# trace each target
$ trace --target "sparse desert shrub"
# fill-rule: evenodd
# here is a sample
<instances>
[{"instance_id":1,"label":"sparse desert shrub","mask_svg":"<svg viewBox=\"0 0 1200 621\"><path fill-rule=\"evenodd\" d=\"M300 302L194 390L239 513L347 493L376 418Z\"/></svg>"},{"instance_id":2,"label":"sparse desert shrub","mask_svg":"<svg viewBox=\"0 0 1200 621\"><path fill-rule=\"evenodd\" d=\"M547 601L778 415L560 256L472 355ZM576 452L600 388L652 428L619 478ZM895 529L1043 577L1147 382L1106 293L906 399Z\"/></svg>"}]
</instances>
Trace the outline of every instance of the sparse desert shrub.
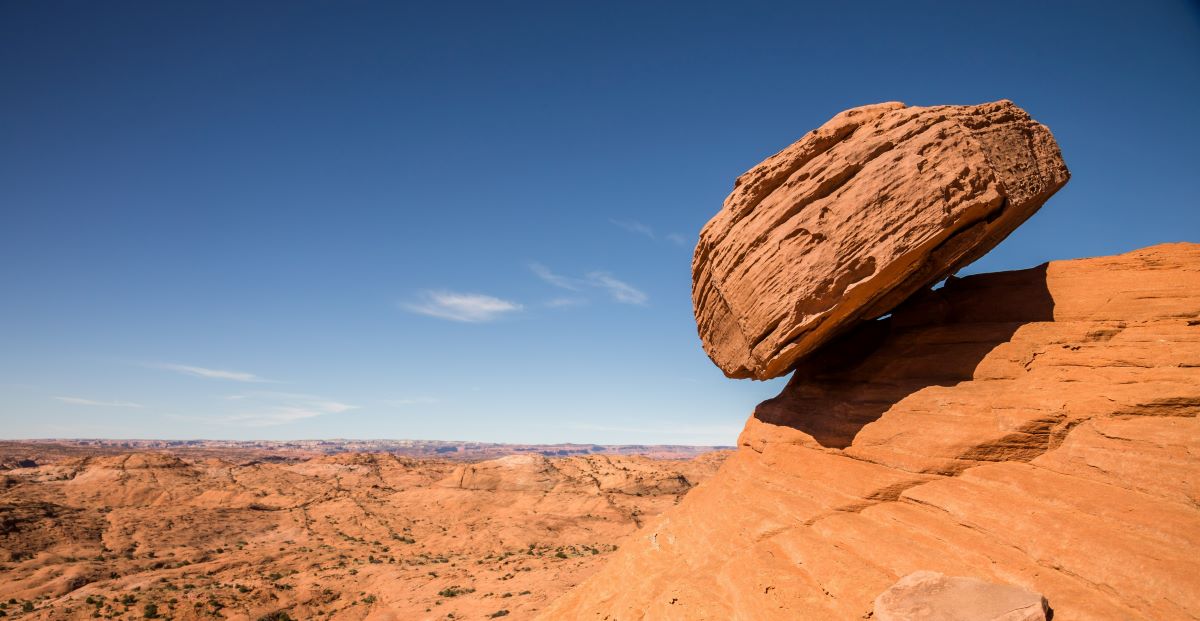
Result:
<instances>
[{"instance_id":1,"label":"sparse desert shrub","mask_svg":"<svg viewBox=\"0 0 1200 621\"><path fill-rule=\"evenodd\" d=\"M507 616L509 615L509 611L506 609L501 609L489 615L489 618L495 618Z\"/></svg>"},{"instance_id":2,"label":"sparse desert shrub","mask_svg":"<svg viewBox=\"0 0 1200 621\"><path fill-rule=\"evenodd\" d=\"M442 597L449 598L455 597L459 595L472 593L476 590L470 587L464 588L454 585L438 592L438 595Z\"/></svg>"},{"instance_id":3,"label":"sparse desert shrub","mask_svg":"<svg viewBox=\"0 0 1200 621\"><path fill-rule=\"evenodd\" d=\"M259 617L257 621L294 621L285 611L276 611Z\"/></svg>"},{"instance_id":4,"label":"sparse desert shrub","mask_svg":"<svg viewBox=\"0 0 1200 621\"><path fill-rule=\"evenodd\" d=\"M151 619L155 619L159 618L158 606L154 603L148 603L144 606L143 613L144 618Z\"/></svg>"},{"instance_id":5,"label":"sparse desert shrub","mask_svg":"<svg viewBox=\"0 0 1200 621\"><path fill-rule=\"evenodd\" d=\"M22 612L32 612L34 609L34 604L30 601L26 601L22 606Z\"/></svg>"}]
</instances>

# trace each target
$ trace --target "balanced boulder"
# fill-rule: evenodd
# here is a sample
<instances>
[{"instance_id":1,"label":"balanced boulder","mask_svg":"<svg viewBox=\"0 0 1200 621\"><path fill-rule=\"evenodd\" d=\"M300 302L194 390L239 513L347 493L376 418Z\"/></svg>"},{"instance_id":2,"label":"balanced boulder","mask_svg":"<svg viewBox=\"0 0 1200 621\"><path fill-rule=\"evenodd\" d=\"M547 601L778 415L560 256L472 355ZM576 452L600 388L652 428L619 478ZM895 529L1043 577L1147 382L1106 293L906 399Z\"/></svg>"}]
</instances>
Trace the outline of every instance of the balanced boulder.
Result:
<instances>
[{"instance_id":1,"label":"balanced boulder","mask_svg":"<svg viewBox=\"0 0 1200 621\"><path fill-rule=\"evenodd\" d=\"M768 379L786 374L798 360L856 323L886 314L912 294L930 286L985 254L1028 218L1070 178L1052 133L1009 100L973 106L908 107L900 103L884 103L847 110L738 178L721 211L703 228L693 261L693 303L701 340L709 356L729 377Z\"/></svg>"}]
</instances>

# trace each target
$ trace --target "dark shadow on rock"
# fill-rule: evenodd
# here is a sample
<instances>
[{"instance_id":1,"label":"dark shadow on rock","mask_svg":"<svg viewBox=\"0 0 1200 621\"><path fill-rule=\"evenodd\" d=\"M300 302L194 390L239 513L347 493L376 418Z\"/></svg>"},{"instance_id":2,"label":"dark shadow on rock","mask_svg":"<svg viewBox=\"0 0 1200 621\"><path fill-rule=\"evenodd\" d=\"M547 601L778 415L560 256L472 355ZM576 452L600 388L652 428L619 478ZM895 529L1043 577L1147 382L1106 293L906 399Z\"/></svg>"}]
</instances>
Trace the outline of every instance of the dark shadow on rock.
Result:
<instances>
[{"instance_id":1,"label":"dark shadow on rock","mask_svg":"<svg viewBox=\"0 0 1200 621\"><path fill-rule=\"evenodd\" d=\"M1046 283L1046 264L1031 269L953 278L940 289L921 292L904 302L887 318L863 322L801 361L781 394L758 405L753 416L766 423L790 427L811 435L825 448L847 448L861 428L876 420L903 398L928 386L951 386L970 379L981 360L998 346L1010 340L1019 327L1027 323L1053 320L1054 304Z\"/></svg>"}]
</instances>

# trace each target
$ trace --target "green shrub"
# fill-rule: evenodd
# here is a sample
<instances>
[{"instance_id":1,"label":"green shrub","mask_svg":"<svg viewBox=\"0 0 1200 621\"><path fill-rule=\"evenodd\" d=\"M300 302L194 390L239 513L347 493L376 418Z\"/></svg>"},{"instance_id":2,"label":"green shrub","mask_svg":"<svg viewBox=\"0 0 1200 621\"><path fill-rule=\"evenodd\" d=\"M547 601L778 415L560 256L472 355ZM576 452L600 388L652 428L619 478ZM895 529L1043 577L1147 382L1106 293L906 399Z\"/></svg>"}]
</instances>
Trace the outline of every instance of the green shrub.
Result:
<instances>
[{"instance_id":1,"label":"green shrub","mask_svg":"<svg viewBox=\"0 0 1200 621\"><path fill-rule=\"evenodd\" d=\"M464 594L472 593L476 590L473 588L462 588L456 585L442 590L438 592L438 595L442 597L449 598Z\"/></svg>"}]
</instances>

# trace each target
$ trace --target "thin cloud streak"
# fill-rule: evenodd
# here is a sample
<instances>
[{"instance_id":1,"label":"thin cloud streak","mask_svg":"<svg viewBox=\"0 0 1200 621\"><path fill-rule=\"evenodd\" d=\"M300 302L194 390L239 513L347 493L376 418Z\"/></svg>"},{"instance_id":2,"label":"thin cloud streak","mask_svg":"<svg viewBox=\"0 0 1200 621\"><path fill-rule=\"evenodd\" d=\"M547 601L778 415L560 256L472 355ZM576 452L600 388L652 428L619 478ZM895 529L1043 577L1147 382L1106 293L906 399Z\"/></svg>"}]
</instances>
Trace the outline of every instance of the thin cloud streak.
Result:
<instances>
[{"instance_id":1,"label":"thin cloud streak","mask_svg":"<svg viewBox=\"0 0 1200 621\"><path fill-rule=\"evenodd\" d=\"M219 379L251 383L274 383L273 380L269 380L250 373L201 367L188 365L172 364L160 364L152 366L192 376L213 379Z\"/></svg>"},{"instance_id":2,"label":"thin cloud streak","mask_svg":"<svg viewBox=\"0 0 1200 621\"><path fill-rule=\"evenodd\" d=\"M529 269L542 280L556 287L572 291L578 291L582 288L580 280L560 275L555 273L545 266L537 262L529 264Z\"/></svg>"},{"instance_id":3,"label":"thin cloud streak","mask_svg":"<svg viewBox=\"0 0 1200 621\"><path fill-rule=\"evenodd\" d=\"M326 415L344 413L359 407L309 394L266 391L259 391L245 394L228 396L224 399L240 403L245 402L251 404L238 411L215 418L191 417L176 417L200 421L212 424L249 427L263 427L283 425Z\"/></svg>"},{"instance_id":4,"label":"thin cloud streak","mask_svg":"<svg viewBox=\"0 0 1200 621\"><path fill-rule=\"evenodd\" d=\"M551 299L544 303L547 308L566 308L585 305L589 302L585 299L581 298L575 298L562 297Z\"/></svg>"},{"instance_id":5,"label":"thin cloud streak","mask_svg":"<svg viewBox=\"0 0 1200 621\"><path fill-rule=\"evenodd\" d=\"M481 323L493 321L507 315L521 311L524 307L517 303L487 295L468 293L458 293L446 291L428 291L421 294L422 301L401 304L401 308L414 313L447 320L469 323Z\"/></svg>"},{"instance_id":6,"label":"thin cloud streak","mask_svg":"<svg viewBox=\"0 0 1200 621\"><path fill-rule=\"evenodd\" d=\"M253 412L233 415L226 417L223 422L232 425L252 427L264 427L282 425L298 421L317 417L327 413L319 410L285 406L278 406L267 411Z\"/></svg>"},{"instance_id":7,"label":"thin cloud streak","mask_svg":"<svg viewBox=\"0 0 1200 621\"><path fill-rule=\"evenodd\" d=\"M542 280L556 287L578 292L586 288L599 289L605 292L617 302L628 304L643 305L648 301L648 295L630 284L618 279L607 271L593 271L581 279L561 275L538 263L532 263L529 268ZM561 297L553 299L546 303L547 307L556 308L577 305L587 301L579 298Z\"/></svg>"},{"instance_id":8,"label":"thin cloud streak","mask_svg":"<svg viewBox=\"0 0 1200 621\"><path fill-rule=\"evenodd\" d=\"M144 406L138 403L121 401L99 401L77 397L63 396L57 396L53 399L66 403L74 405L101 407L144 408Z\"/></svg>"},{"instance_id":9,"label":"thin cloud streak","mask_svg":"<svg viewBox=\"0 0 1200 621\"><path fill-rule=\"evenodd\" d=\"M631 233L644 236L654 241L656 237L652 228L640 222L633 220L625 220L609 219L610 223L623 229Z\"/></svg>"},{"instance_id":10,"label":"thin cloud streak","mask_svg":"<svg viewBox=\"0 0 1200 621\"><path fill-rule=\"evenodd\" d=\"M648 301L648 295L629 284L617 279L607 272L593 272L588 275L588 281L595 286L604 289L615 301L626 304L643 305Z\"/></svg>"},{"instance_id":11,"label":"thin cloud streak","mask_svg":"<svg viewBox=\"0 0 1200 621\"><path fill-rule=\"evenodd\" d=\"M403 407L415 405L433 405L441 402L441 400L435 397L423 396L416 397L406 398L384 401L385 404L396 407Z\"/></svg>"}]
</instances>

